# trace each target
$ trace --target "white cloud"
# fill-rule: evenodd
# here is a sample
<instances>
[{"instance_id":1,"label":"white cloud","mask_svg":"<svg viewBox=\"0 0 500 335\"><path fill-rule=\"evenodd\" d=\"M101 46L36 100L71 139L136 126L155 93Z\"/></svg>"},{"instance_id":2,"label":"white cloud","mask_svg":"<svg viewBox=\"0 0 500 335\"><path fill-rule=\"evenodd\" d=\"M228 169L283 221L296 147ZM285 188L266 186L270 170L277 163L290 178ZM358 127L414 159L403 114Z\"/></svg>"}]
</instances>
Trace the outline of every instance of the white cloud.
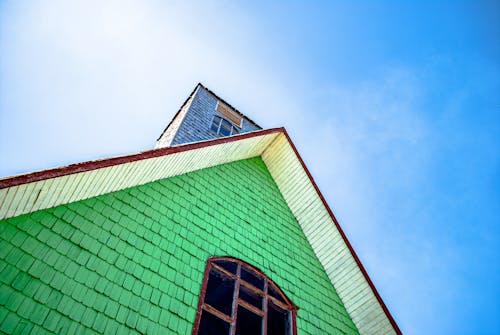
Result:
<instances>
[{"instance_id":1,"label":"white cloud","mask_svg":"<svg viewBox=\"0 0 500 335\"><path fill-rule=\"evenodd\" d=\"M396 68L381 71L379 76L351 86L337 83L315 93L314 105L308 105L315 110L314 118L309 119L298 134L302 153L336 215L391 311L404 321L405 330L418 332L422 330L413 311L437 294L447 285L443 264L455 265L457 260L454 255L441 252L442 247L435 239L426 241L420 227L414 225L419 221L426 227L425 216L431 209L422 207L422 188L430 173L429 166L434 154L433 132L434 126L421 109L422 96L428 93L421 77L412 69ZM420 318L428 319L452 298L446 296L439 303L418 314ZM427 284L426 278L432 278L432 285Z\"/></svg>"},{"instance_id":2,"label":"white cloud","mask_svg":"<svg viewBox=\"0 0 500 335\"><path fill-rule=\"evenodd\" d=\"M379 77L351 86L335 84L317 93L315 108L317 112L314 118L309 120L308 129L304 134L314 133L316 136L302 136L301 142L306 143L303 150L309 153L307 158L319 160L319 164L310 164L314 173L322 184L332 189L335 199L331 199L333 204L339 203L339 208L343 208L346 213L360 213L361 216L353 222L357 234L369 234L368 228L377 221L367 219L367 214L376 212L374 207L384 200L384 194L376 193L382 183L388 188L413 188L425 173L426 155L429 148L425 141L429 131L424 115L419 111L418 98L422 90L422 84L416 74L408 69L400 69L384 70ZM362 210L357 206L364 202ZM322 145L317 145L319 137Z\"/></svg>"},{"instance_id":3,"label":"white cloud","mask_svg":"<svg viewBox=\"0 0 500 335\"><path fill-rule=\"evenodd\" d=\"M263 125L277 124L288 103L286 93L281 89L275 74L271 70L273 61L259 57L258 49L266 46L253 33L257 23L236 8L224 3L192 3L153 1L35 1L28 6L22 3L3 4L2 12L1 45L3 52L1 63L3 71L0 93L1 126L0 148L4 156L0 169L2 175L42 168L109 155L152 148L156 139L185 98L199 80L232 102Z\"/></svg>"},{"instance_id":4,"label":"white cloud","mask_svg":"<svg viewBox=\"0 0 500 335\"><path fill-rule=\"evenodd\" d=\"M430 320L455 299L452 295L461 290L460 284L443 293L450 277L445 271L460 269L460 256L442 235L426 240L426 229L437 222L433 215L456 204L470 205L469 199L443 193L433 196L434 204L421 199L436 185L429 185L430 163L436 159L435 145L452 147L467 141L462 133L445 126L463 112L463 100L470 97L460 91L451 97L445 85L438 91L448 94L441 121L431 120L422 103L429 95L426 79L419 70L403 66L383 69L378 75L359 82L335 82L330 72L319 78L305 78L307 60L294 59L292 50L283 50L260 27L259 18L242 10L229 2L103 1L89 0L83 1L25 1L0 2L0 154L0 176L118 154L153 148L155 140L199 80L264 127L285 125L316 180L392 312L399 312L406 330L425 329L420 323ZM490 144L490 132L476 129L474 134L479 137L484 133L483 144ZM483 77L477 76L476 81L468 84L480 90ZM482 163L492 169L498 160L492 159ZM444 69L454 74L456 66L452 63ZM434 306L426 300L438 296ZM485 73L483 66L477 65L477 72ZM414 311L422 306L429 306L425 311ZM471 178L474 186L480 178ZM302 51L301 41L294 41Z\"/></svg>"}]
</instances>

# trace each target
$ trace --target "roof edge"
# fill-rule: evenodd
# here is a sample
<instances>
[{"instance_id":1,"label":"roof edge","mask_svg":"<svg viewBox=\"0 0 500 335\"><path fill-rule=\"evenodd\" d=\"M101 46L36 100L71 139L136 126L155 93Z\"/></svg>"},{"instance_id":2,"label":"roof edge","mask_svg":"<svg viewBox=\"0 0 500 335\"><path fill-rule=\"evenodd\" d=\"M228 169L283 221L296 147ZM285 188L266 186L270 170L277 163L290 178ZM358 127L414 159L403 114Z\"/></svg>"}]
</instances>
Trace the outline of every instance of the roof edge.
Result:
<instances>
[{"instance_id":1,"label":"roof edge","mask_svg":"<svg viewBox=\"0 0 500 335\"><path fill-rule=\"evenodd\" d=\"M133 154L126 155L88 161L32 172L0 178L0 189L11 187L52 178L78 173L130 162L191 150L249 138L264 135L275 133L285 133L285 127L279 127L277 128L272 128L243 133L236 135L207 140L148 150Z\"/></svg>"},{"instance_id":2,"label":"roof edge","mask_svg":"<svg viewBox=\"0 0 500 335\"><path fill-rule=\"evenodd\" d=\"M157 139L156 141L159 141L164 134L182 110L184 107L188 102L194 95L199 86L204 86L200 84L202 83L198 83L190 94L187 98L182 104L179 109L173 117L169 123L158 138Z\"/></svg>"},{"instance_id":3,"label":"roof edge","mask_svg":"<svg viewBox=\"0 0 500 335\"><path fill-rule=\"evenodd\" d=\"M283 132L293 150L297 157L302 167L306 173L309 179L315 190L319 196L329 215L332 219L336 227L347 246L356 263L361 271L364 277L382 308L385 314L395 331L399 335L403 335L399 327L378 292L366 270L362 264L360 260L339 223L325 199L304 162L285 128L283 128Z\"/></svg>"}]
</instances>

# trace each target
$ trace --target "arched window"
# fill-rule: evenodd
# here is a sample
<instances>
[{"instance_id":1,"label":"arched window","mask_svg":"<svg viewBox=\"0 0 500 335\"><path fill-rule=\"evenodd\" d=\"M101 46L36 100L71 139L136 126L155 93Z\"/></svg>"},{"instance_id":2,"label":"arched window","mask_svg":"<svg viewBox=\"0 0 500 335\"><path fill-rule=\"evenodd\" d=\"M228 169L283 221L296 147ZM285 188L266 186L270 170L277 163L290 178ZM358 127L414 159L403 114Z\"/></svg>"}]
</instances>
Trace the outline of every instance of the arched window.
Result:
<instances>
[{"instance_id":1,"label":"arched window","mask_svg":"<svg viewBox=\"0 0 500 335\"><path fill-rule=\"evenodd\" d=\"M210 257L207 262L192 335L296 335L295 319L297 307L286 296L276 284L259 270L252 266L238 259L227 257Z\"/></svg>"}]
</instances>

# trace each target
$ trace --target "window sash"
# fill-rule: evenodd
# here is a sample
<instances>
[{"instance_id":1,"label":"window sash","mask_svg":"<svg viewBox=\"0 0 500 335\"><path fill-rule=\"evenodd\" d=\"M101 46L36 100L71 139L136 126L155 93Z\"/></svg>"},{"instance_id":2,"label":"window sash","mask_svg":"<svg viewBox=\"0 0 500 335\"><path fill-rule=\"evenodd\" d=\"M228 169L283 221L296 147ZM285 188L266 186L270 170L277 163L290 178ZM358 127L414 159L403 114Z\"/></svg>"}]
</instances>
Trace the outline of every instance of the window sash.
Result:
<instances>
[{"instance_id":1,"label":"window sash","mask_svg":"<svg viewBox=\"0 0 500 335\"><path fill-rule=\"evenodd\" d=\"M285 323L284 333L288 335L296 335L296 324L295 320L297 307L285 296L276 284L259 270L240 260L227 257L213 257L207 261L201 292L198 305L198 310L192 334L197 335L202 312L203 313L208 313L226 322L230 323L230 334L235 335L238 316L238 308L245 308L247 312L253 313L258 317L262 317L262 330L261 334L267 335L268 327L267 323L268 315L268 310L270 303L286 313L287 323ZM210 271L214 271L235 281L231 315L227 315L206 303L205 298ZM242 279L242 269L263 280L264 284L263 289L260 289ZM262 298L262 306L260 309L249 302L239 297L242 288L251 294ZM215 262L225 262L232 262L237 264L236 273L233 273ZM274 295L278 295L278 297L271 296L271 290Z\"/></svg>"},{"instance_id":2,"label":"window sash","mask_svg":"<svg viewBox=\"0 0 500 335\"><path fill-rule=\"evenodd\" d=\"M224 136L228 136L235 135L240 133L240 129L230 121L224 118L217 115L214 115L211 123L209 129L218 135Z\"/></svg>"}]
</instances>

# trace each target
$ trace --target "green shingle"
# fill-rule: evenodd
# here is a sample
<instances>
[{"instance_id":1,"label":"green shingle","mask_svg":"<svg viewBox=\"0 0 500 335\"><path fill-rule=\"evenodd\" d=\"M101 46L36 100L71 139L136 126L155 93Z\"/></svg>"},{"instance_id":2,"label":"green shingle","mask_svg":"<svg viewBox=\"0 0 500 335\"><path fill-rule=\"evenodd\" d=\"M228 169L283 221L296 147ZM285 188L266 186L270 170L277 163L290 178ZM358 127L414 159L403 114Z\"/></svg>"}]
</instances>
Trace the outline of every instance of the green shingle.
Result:
<instances>
[{"instance_id":1,"label":"green shingle","mask_svg":"<svg viewBox=\"0 0 500 335\"><path fill-rule=\"evenodd\" d=\"M93 325L92 328L96 330L98 333L103 334L107 324L108 320L108 318L102 313L98 313Z\"/></svg>"},{"instance_id":2,"label":"green shingle","mask_svg":"<svg viewBox=\"0 0 500 335\"><path fill-rule=\"evenodd\" d=\"M7 264L6 265L0 274L0 281L7 285L10 285L15 278L19 275L20 271L15 267L11 265Z\"/></svg>"},{"instance_id":3,"label":"green shingle","mask_svg":"<svg viewBox=\"0 0 500 335\"><path fill-rule=\"evenodd\" d=\"M10 312L8 312L5 319L3 320L1 325L0 326L0 331L1 331L7 334L12 334L14 331L16 327L21 320L17 314Z\"/></svg>"},{"instance_id":4,"label":"green shingle","mask_svg":"<svg viewBox=\"0 0 500 335\"><path fill-rule=\"evenodd\" d=\"M141 304L141 300L142 300L139 296L132 294L129 302L129 306L133 311L138 312L140 308Z\"/></svg>"},{"instance_id":5,"label":"green shingle","mask_svg":"<svg viewBox=\"0 0 500 335\"><path fill-rule=\"evenodd\" d=\"M104 277L99 277L95 286L95 290L99 293L103 294L106 290L106 289L109 285L108 286L109 281Z\"/></svg>"},{"instance_id":6,"label":"green shingle","mask_svg":"<svg viewBox=\"0 0 500 335\"><path fill-rule=\"evenodd\" d=\"M43 327L52 332L55 332L61 318L61 314L53 310L51 310L47 316L44 323L43 322Z\"/></svg>"},{"instance_id":7,"label":"green shingle","mask_svg":"<svg viewBox=\"0 0 500 335\"><path fill-rule=\"evenodd\" d=\"M169 311L165 309L161 309L160 312L160 317L158 321L160 325L164 326L168 326L169 322L169 321L171 318L175 318Z\"/></svg>"},{"instance_id":8,"label":"green shingle","mask_svg":"<svg viewBox=\"0 0 500 335\"><path fill-rule=\"evenodd\" d=\"M59 302L60 302L63 296L62 293L58 292L59 291L52 290L50 293L50 294L46 303L46 304L49 308L53 309L57 308L58 305L59 307Z\"/></svg>"},{"instance_id":9,"label":"green shingle","mask_svg":"<svg viewBox=\"0 0 500 335\"><path fill-rule=\"evenodd\" d=\"M108 300L104 313L111 318L115 318L115 315L116 317L120 305L116 301L110 300Z\"/></svg>"},{"instance_id":10,"label":"green shingle","mask_svg":"<svg viewBox=\"0 0 500 335\"><path fill-rule=\"evenodd\" d=\"M125 324L131 328L135 328L137 322L139 317L138 318L138 314L136 312L130 311L125 322Z\"/></svg>"},{"instance_id":11,"label":"green shingle","mask_svg":"<svg viewBox=\"0 0 500 335\"><path fill-rule=\"evenodd\" d=\"M140 280L136 280L133 286L132 291L135 295L140 296L144 285L142 281ZM149 299L149 297L145 298L148 299Z\"/></svg>"},{"instance_id":12,"label":"green shingle","mask_svg":"<svg viewBox=\"0 0 500 335\"><path fill-rule=\"evenodd\" d=\"M125 322L128 315L129 311L127 308L122 305L120 305L118 311L116 318L116 319L119 323L123 323Z\"/></svg>"},{"instance_id":13,"label":"green shingle","mask_svg":"<svg viewBox=\"0 0 500 335\"><path fill-rule=\"evenodd\" d=\"M114 334L119 334L117 331L120 325L115 319L108 319L105 330L105 333Z\"/></svg>"},{"instance_id":14,"label":"green shingle","mask_svg":"<svg viewBox=\"0 0 500 335\"><path fill-rule=\"evenodd\" d=\"M15 311L18 309L25 299L30 299L28 298L27 298L23 295L14 293L14 291L13 290L9 291L9 290L5 288L0 296L1 301L5 304L5 307L9 309L11 311Z\"/></svg>"},{"instance_id":15,"label":"green shingle","mask_svg":"<svg viewBox=\"0 0 500 335\"><path fill-rule=\"evenodd\" d=\"M94 323L95 319L97 316L97 312L91 308L89 307L88 309L87 307L82 317L82 324L86 326L87 327L91 328Z\"/></svg>"},{"instance_id":16,"label":"green shingle","mask_svg":"<svg viewBox=\"0 0 500 335\"><path fill-rule=\"evenodd\" d=\"M153 304L158 305L161 297L161 293L158 289L154 288L152 291L152 294L150 300Z\"/></svg>"},{"instance_id":17,"label":"green shingle","mask_svg":"<svg viewBox=\"0 0 500 335\"><path fill-rule=\"evenodd\" d=\"M25 287L33 278L28 274L23 272L19 272L17 276L15 277L13 282L12 285L16 290L21 291L25 288Z\"/></svg>"},{"instance_id":18,"label":"green shingle","mask_svg":"<svg viewBox=\"0 0 500 335\"><path fill-rule=\"evenodd\" d=\"M31 279L30 284L35 286L36 288L35 294L34 294L33 298L43 304L47 303L53 290L50 286L44 284L40 284L35 281L36 280L32 280ZM29 290L25 290L25 294L29 292Z\"/></svg>"},{"instance_id":19,"label":"green shingle","mask_svg":"<svg viewBox=\"0 0 500 335\"><path fill-rule=\"evenodd\" d=\"M81 322L86 308L84 305L76 303L75 301L70 301L72 302L66 306L69 310L69 317L79 323Z\"/></svg>"},{"instance_id":20,"label":"green shingle","mask_svg":"<svg viewBox=\"0 0 500 335\"><path fill-rule=\"evenodd\" d=\"M179 323L179 318L173 317L172 316L169 320L168 325L169 328L173 331L177 333L179 333L177 328Z\"/></svg>"},{"instance_id":21,"label":"green shingle","mask_svg":"<svg viewBox=\"0 0 500 335\"><path fill-rule=\"evenodd\" d=\"M107 290L106 290L105 294L115 301L118 301L121 294L122 288L118 285L114 283L113 282Z\"/></svg>"},{"instance_id":22,"label":"green shingle","mask_svg":"<svg viewBox=\"0 0 500 335\"><path fill-rule=\"evenodd\" d=\"M122 290L120 294L119 300L120 304L127 306L128 306L132 295L130 292L131 291L123 290Z\"/></svg>"},{"instance_id":23,"label":"green shingle","mask_svg":"<svg viewBox=\"0 0 500 335\"><path fill-rule=\"evenodd\" d=\"M20 317L27 319L29 319L34 308L36 307L37 303L29 299L24 299L20 305L16 312L17 312Z\"/></svg>"},{"instance_id":24,"label":"green shingle","mask_svg":"<svg viewBox=\"0 0 500 335\"><path fill-rule=\"evenodd\" d=\"M94 306L95 302L98 298L100 294L95 291L91 288L88 288L87 292L86 293L86 298L83 302L84 305L88 307L90 307Z\"/></svg>"},{"instance_id":25,"label":"green shingle","mask_svg":"<svg viewBox=\"0 0 500 335\"><path fill-rule=\"evenodd\" d=\"M357 334L356 329L305 237L261 160L254 158L203 170L6 220L0 221L0 296L5 305L0 314L0 330L8 334L25 331L71 333L150 333L183 334L190 333L195 316L206 258L212 255L228 255L241 258L263 270L299 305L297 324L299 334ZM24 321L25 328L16 329Z\"/></svg>"}]
</instances>

